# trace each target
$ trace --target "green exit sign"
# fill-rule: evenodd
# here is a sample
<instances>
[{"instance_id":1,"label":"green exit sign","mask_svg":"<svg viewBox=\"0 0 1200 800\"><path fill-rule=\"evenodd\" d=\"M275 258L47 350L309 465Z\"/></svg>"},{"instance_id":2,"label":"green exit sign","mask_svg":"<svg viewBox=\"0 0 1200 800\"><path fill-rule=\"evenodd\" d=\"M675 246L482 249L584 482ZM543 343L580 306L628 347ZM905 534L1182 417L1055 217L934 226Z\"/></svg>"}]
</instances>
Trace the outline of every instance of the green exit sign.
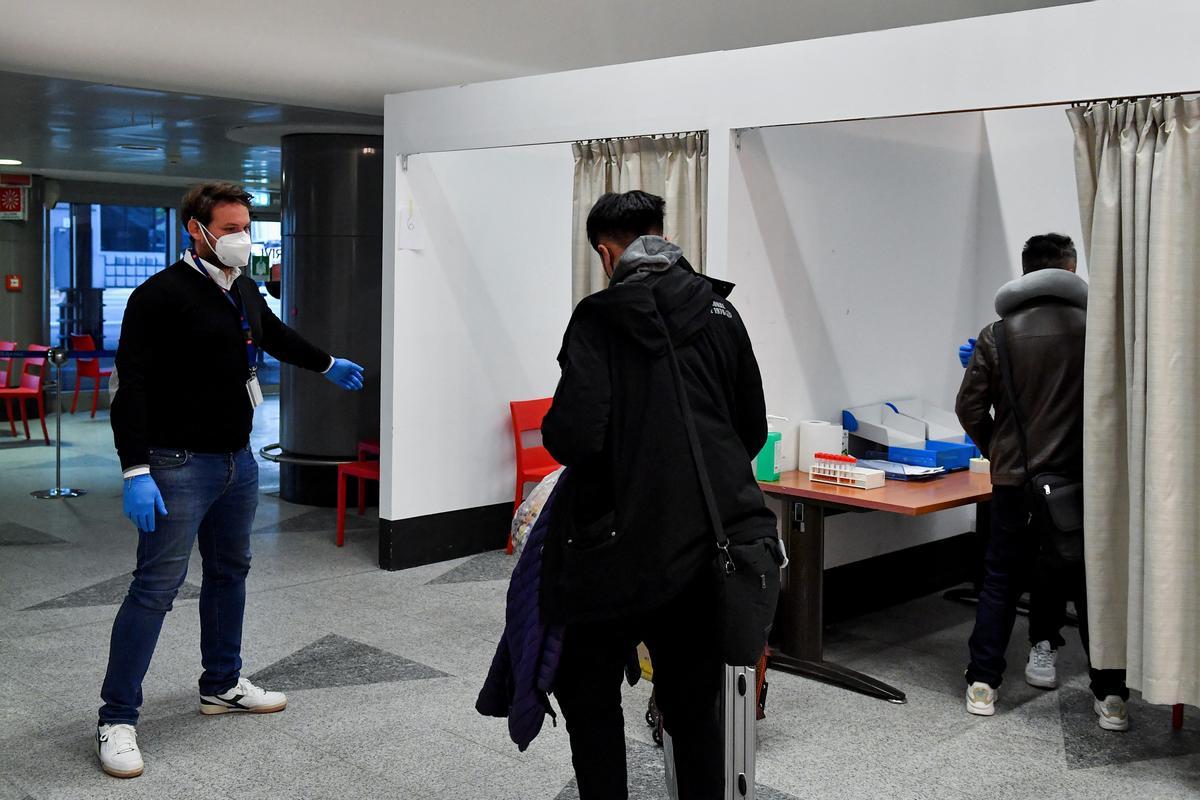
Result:
<instances>
[{"instance_id":1,"label":"green exit sign","mask_svg":"<svg viewBox=\"0 0 1200 800\"><path fill-rule=\"evenodd\" d=\"M250 260L250 277L256 281L266 281L270 280L271 259L269 255L264 254L262 255L251 255Z\"/></svg>"}]
</instances>

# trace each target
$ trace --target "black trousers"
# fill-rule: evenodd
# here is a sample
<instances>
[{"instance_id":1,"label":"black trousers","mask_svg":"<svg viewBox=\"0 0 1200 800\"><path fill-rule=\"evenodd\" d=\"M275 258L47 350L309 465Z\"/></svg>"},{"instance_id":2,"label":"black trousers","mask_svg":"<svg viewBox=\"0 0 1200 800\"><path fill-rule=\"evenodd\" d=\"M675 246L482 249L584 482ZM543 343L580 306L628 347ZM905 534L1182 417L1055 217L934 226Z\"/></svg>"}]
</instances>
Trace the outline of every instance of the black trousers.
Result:
<instances>
[{"instance_id":1,"label":"black trousers","mask_svg":"<svg viewBox=\"0 0 1200 800\"><path fill-rule=\"evenodd\" d=\"M720 706L724 669L715 645L713 585L704 579L661 608L637 618L567 626L555 694L565 718L581 800L623 800L628 797L624 722L621 700L622 682L630 655L640 641L647 645L653 662L656 701L673 744L680 800L721 800L724 790L724 748Z\"/></svg>"},{"instance_id":2,"label":"black trousers","mask_svg":"<svg viewBox=\"0 0 1200 800\"><path fill-rule=\"evenodd\" d=\"M974 630L969 642L971 659L966 682L984 682L995 688L1000 686L1007 666L1005 655L1016 619L1016 603L1026 582L1031 586L1030 644L1048 640L1055 649L1066 643L1061 634L1068 600L1075 603L1082 643L1090 662L1086 583L1084 564L1066 564L1054 553L1040 519L1031 513L1031 504L1025 490L1020 487L995 486L993 490L991 531L985 562L985 573ZM1090 669L1092 692L1100 699L1113 694L1128 699L1124 670L1102 670Z\"/></svg>"}]
</instances>

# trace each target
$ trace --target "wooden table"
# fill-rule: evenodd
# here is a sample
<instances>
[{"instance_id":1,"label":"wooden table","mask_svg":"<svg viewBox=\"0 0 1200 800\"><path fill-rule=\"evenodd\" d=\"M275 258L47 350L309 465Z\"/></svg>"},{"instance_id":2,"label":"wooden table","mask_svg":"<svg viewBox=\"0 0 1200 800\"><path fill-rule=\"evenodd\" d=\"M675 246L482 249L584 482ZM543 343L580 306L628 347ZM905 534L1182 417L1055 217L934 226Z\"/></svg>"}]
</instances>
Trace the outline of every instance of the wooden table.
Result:
<instances>
[{"instance_id":1,"label":"wooden table","mask_svg":"<svg viewBox=\"0 0 1200 800\"><path fill-rule=\"evenodd\" d=\"M915 517L953 508L991 501L992 488L989 475L959 472L926 482L888 481L882 489L862 490L811 482L806 472L787 472L777 482L759 482L763 492L784 501L784 535L790 559L784 580L777 620L778 646L771 652L770 667L897 703L907 702L905 693L866 675L825 660L823 656L823 594L825 517L840 513L879 511ZM989 521L987 509L981 509L977 524L983 534Z\"/></svg>"}]
</instances>

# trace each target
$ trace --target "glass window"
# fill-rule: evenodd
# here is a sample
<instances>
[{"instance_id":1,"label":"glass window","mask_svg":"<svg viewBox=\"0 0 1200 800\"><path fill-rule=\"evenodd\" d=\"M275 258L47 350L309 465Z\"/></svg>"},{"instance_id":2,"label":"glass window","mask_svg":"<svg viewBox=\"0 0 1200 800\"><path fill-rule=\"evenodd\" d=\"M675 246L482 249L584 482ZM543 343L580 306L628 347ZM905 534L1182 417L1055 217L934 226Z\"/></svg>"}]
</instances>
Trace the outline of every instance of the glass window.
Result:
<instances>
[{"instance_id":1,"label":"glass window","mask_svg":"<svg viewBox=\"0 0 1200 800\"><path fill-rule=\"evenodd\" d=\"M107 252L144 253L164 254L167 242L167 214L165 208L134 207L103 205L100 209L100 249Z\"/></svg>"},{"instance_id":2,"label":"glass window","mask_svg":"<svg viewBox=\"0 0 1200 800\"><path fill-rule=\"evenodd\" d=\"M256 221L251 223L251 237L253 242L252 253L257 256L267 255L272 268L281 265L282 259L281 223L277 221ZM260 350L259 378L263 386L274 386L279 384L280 376L280 363L268 354ZM278 317L283 318L282 302L266 292L264 285L260 283L260 292L272 312ZM279 274L272 269L272 274Z\"/></svg>"},{"instance_id":3,"label":"glass window","mask_svg":"<svg viewBox=\"0 0 1200 800\"><path fill-rule=\"evenodd\" d=\"M115 350L118 344L121 324L129 297L141 283L176 260L176 251L189 240L185 231L171 237L178 216L174 209L115 205L58 203L49 213L47 242L52 278L50 297L51 339L65 345L70 332L91 333L100 349ZM273 268L282 262L281 222L275 221L253 221L251 231L254 255L267 255ZM280 364L273 358L260 350L260 380L267 386L279 384ZM271 311L283 319L282 304L260 285L260 291Z\"/></svg>"},{"instance_id":4,"label":"glass window","mask_svg":"<svg viewBox=\"0 0 1200 800\"><path fill-rule=\"evenodd\" d=\"M89 333L101 349L115 350L126 304L133 290L149 277L167 266L168 234L171 211L164 208L90 204L59 203L50 211L47 241L52 279L50 302L51 338L65 345L70 333Z\"/></svg>"}]
</instances>

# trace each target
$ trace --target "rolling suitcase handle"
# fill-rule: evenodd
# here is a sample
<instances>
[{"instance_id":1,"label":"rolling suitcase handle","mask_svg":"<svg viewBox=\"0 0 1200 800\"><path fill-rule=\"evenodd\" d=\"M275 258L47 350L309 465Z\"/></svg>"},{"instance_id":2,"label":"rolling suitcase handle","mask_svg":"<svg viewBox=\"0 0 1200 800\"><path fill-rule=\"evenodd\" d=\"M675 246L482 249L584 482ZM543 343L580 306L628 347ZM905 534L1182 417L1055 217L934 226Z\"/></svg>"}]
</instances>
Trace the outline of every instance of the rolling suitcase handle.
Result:
<instances>
[{"instance_id":1,"label":"rolling suitcase handle","mask_svg":"<svg viewBox=\"0 0 1200 800\"><path fill-rule=\"evenodd\" d=\"M756 748L755 725L758 709L756 694L756 671L754 667L735 667L726 665L725 670L722 704L725 768L724 800L755 800L755 752ZM668 798L678 800L678 789L671 737L664 731L663 738L665 770Z\"/></svg>"}]
</instances>

